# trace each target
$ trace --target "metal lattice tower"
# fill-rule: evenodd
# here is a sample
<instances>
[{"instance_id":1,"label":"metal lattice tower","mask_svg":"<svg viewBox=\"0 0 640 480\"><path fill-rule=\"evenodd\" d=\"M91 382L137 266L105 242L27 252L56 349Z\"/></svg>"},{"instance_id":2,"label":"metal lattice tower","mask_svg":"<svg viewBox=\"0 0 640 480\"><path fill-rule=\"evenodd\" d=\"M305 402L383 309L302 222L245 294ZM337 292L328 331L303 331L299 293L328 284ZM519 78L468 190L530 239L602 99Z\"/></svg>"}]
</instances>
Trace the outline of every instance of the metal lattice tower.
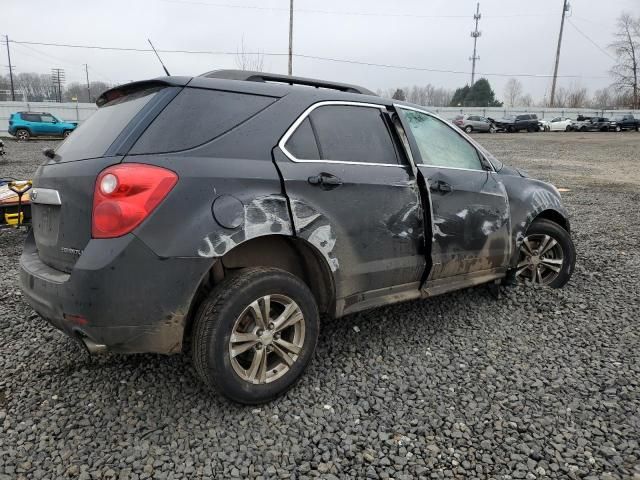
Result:
<instances>
[{"instance_id":1,"label":"metal lattice tower","mask_svg":"<svg viewBox=\"0 0 640 480\"><path fill-rule=\"evenodd\" d=\"M468 59L472 61L471 85L472 87L475 81L475 73L476 61L481 58L477 55L477 39L481 36L481 32L478 29L478 24L481 17L479 10L479 3L478 1L476 13L474 14L475 26L475 30L471 32L471 36L473 39L474 44L473 51L473 56Z\"/></svg>"}]
</instances>

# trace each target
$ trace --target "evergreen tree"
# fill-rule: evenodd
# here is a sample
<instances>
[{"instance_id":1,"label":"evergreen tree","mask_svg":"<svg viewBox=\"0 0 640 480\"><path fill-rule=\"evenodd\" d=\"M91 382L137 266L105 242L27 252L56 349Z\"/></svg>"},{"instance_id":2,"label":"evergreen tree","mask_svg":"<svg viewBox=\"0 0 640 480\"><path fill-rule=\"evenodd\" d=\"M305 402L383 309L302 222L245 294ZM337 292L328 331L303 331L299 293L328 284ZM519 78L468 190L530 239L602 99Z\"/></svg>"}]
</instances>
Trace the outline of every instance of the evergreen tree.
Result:
<instances>
[{"instance_id":1,"label":"evergreen tree","mask_svg":"<svg viewBox=\"0 0 640 480\"><path fill-rule=\"evenodd\" d=\"M465 100L469 93L470 89L469 85L465 85L464 87L456 89L453 96L451 101L450 106L465 106Z\"/></svg>"}]
</instances>

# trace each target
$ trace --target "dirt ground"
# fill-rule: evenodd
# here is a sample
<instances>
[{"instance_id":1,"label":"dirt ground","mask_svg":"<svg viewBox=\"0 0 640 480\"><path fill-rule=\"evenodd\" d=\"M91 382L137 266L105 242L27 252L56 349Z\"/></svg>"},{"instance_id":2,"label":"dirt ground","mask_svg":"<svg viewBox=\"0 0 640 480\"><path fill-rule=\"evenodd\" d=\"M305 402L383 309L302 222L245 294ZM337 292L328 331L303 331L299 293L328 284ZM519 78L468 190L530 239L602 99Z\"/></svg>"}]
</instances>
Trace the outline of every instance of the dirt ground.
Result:
<instances>
[{"instance_id":1,"label":"dirt ground","mask_svg":"<svg viewBox=\"0 0 640 480\"><path fill-rule=\"evenodd\" d=\"M284 396L257 409L234 405L202 387L187 355L103 355L90 360L77 344L40 319L24 302L18 286L18 264L25 233L12 230L0 232L0 480L58 478L135 480L192 478L391 479L435 478L450 479L640 479L640 195L640 132L617 133L547 133L476 135L476 139L506 163L526 170L532 175L569 190L561 194L571 216L571 234L577 250L577 266L567 287L558 290L520 286L504 288L496 300L483 285L426 300L399 304L323 322L314 361L300 382ZM43 159L41 149L56 145L49 141L18 142L6 140L8 156L0 160L0 176L29 178Z\"/></svg>"},{"instance_id":2,"label":"dirt ground","mask_svg":"<svg viewBox=\"0 0 640 480\"><path fill-rule=\"evenodd\" d=\"M624 189L640 189L640 133L634 131L617 133L609 132L558 132L507 134L478 134L473 136L499 159L508 164L527 170L531 176L554 183L557 187L594 186L609 184Z\"/></svg>"}]
</instances>

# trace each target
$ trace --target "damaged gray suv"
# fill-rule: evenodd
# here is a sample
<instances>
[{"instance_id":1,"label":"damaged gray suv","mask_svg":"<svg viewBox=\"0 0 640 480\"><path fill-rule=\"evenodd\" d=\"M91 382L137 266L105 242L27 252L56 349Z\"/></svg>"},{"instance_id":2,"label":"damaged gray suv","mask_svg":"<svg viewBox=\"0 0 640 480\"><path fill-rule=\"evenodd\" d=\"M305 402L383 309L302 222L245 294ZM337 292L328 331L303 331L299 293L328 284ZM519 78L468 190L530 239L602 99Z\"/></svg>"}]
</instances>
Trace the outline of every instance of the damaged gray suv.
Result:
<instances>
[{"instance_id":1,"label":"damaged gray suv","mask_svg":"<svg viewBox=\"0 0 640 480\"><path fill-rule=\"evenodd\" d=\"M36 172L32 194L32 225L20 261L23 296L40 316L92 351L177 353L189 348L197 372L206 384L239 403L267 402L291 387L309 364L317 342L321 316L336 317L397 302L428 297L484 283L521 282L561 287L568 281L576 261L566 212L557 189L502 164L462 131L420 107L381 98L357 86L255 72L215 71L196 78L168 77L128 84L109 90L98 99L98 110L55 150L44 151L47 159Z\"/></svg>"}]
</instances>

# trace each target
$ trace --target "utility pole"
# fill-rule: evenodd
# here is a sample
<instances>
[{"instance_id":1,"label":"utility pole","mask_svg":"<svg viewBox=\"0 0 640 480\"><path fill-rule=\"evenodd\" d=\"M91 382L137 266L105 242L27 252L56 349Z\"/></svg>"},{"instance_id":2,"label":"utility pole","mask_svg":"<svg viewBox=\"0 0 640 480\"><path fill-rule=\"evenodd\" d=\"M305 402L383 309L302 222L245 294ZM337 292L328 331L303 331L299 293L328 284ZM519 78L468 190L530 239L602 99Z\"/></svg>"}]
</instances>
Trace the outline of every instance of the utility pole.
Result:
<instances>
[{"instance_id":1,"label":"utility pole","mask_svg":"<svg viewBox=\"0 0 640 480\"><path fill-rule=\"evenodd\" d=\"M289 30L289 42L288 65L288 75L292 76L292 66L293 44L293 6L294 0L290 0L290 7Z\"/></svg>"},{"instance_id":2,"label":"utility pole","mask_svg":"<svg viewBox=\"0 0 640 480\"><path fill-rule=\"evenodd\" d=\"M555 62L554 71L550 96L550 107L554 106L557 77L561 47L562 37L563 33L563 29L565 18L566 13L569 9L568 0L564 0L559 34Z\"/></svg>"},{"instance_id":3,"label":"utility pole","mask_svg":"<svg viewBox=\"0 0 640 480\"><path fill-rule=\"evenodd\" d=\"M57 68L52 69L51 77L55 87L57 84L58 98L58 103L62 103L61 87L65 80L65 74L64 69Z\"/></svg>"},{"instance_id":4,"label":"utility pole","mask_svg":"<svg viewBox=\"0 0 640 480\"><path fill-rule=\"evenodd\" d=\"M478 1L476 13L474 14L475 24L475 30L471 32L471 36L474 40L473 56L469 58L472 62L471 86L473 86L475 79L475 73L476 61L481 58L476 54L477 50L477 39L481 36L481 32L478 29L478 24L481 17L479 10L479 3Z\"/></svg>"},{"instance_id":5,"label":"utility pole","mask_svg":"<svg viewBox=\"0 0 640 480\"><path fill-rule=\"evenodd\" d=\"M88 68L88 64L84 64L85 68L86 76L86 80L88 95L88 101L90 104L91 100L91 92L89 79Z\"/></svg>"},{"instance_id":6,"label":"utility pole","mask_svg":"<svg viewBox=\"0 0 640 480\"><path fill-rule=\"evenodd\" d=\"M13 73L10 54L9 42L8 35L5 35L6 45L7 48L8 64L10 79L12 101L15 101L15 93L13 77Z\"/></svg>"}]
</instances>

